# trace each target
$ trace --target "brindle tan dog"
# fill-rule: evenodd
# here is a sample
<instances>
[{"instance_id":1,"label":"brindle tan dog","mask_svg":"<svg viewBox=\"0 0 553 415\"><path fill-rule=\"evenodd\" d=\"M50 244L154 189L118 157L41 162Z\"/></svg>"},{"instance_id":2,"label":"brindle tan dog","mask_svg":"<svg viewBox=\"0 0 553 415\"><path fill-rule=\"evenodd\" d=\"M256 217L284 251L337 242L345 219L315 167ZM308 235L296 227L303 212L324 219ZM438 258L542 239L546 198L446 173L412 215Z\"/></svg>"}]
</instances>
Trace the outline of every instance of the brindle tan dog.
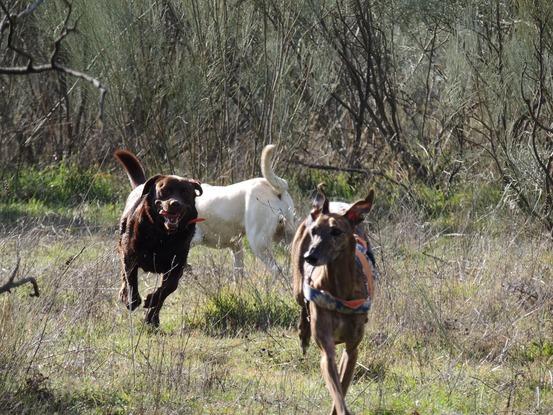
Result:
<instances>
[{"instance_id":1,"label":"brindle tan dog","mask_svg":"<svg viewBox=\"0 0 553 415\"><path fill-rule=\"evenodd\" d=\"M352 378L357 358L357 348L363 337L368 310L373 293L372 276L370 268L366 276L356 262L356 241L353 229L363 220L363 216L369 212L373 203L374 193L371 189L366 198L355 203L343 214L329 213L327 198L319 185L319 191L313 203L313 208L309 216L299 227L295 235L292 245L293 287L296 300L302 307L299 328L304 354L308 344L311 333L321 351L321 371L333 401L332 414L349 414L345 402L345 396ZM335 359L335 345L345 342L345 347L338 368Z\"/></svg>"}]
</instances>

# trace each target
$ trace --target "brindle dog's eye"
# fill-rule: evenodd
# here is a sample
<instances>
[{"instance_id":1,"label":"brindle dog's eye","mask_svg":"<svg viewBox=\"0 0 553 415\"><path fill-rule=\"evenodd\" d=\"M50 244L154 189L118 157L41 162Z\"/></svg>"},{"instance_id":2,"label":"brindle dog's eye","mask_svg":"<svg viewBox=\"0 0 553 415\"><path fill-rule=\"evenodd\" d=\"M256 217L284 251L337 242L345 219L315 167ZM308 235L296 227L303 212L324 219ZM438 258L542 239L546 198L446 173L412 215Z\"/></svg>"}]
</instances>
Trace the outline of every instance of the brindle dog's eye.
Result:
<instances>
[{"instance_id":1,"label":"brindle dog's eye","mask_svg":"<svg viewBox=\"0 0 553 415\"><path fill-rule=\"evenodd\" d=\"M332 227L330 231L330 234L333 236L340 236L342 234L342 230L336 227Z\"/></svg>"}]
</instances>

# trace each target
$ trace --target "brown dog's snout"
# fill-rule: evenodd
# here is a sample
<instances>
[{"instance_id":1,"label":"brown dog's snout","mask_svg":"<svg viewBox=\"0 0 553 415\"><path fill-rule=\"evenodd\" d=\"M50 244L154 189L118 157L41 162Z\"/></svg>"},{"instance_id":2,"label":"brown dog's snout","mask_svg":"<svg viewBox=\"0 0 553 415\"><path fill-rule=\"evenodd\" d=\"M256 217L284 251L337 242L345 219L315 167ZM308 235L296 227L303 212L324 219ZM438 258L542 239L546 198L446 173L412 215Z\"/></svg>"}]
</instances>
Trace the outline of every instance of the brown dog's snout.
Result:
<instances>
[{"instance_id":1,"label":"brown dog's snout","mask_svg":"<svg viewBox=\"0 0 553 415\"><path fill-rule=\"evenodd\" d=\"M183 203L176 199L162 200L158 199L155 201L155 205L157 209L175 213L181 210L183 206Z\"/></svg>"},{"instance_id":2,"label":"brown dog's snout","mask_svg":"<svg viewBox=\"0 0 553 415\"><path fill-rule=\"evenodd\" d=\"M182 204L177 200L174 199L169 201L169 208L173 210L177 210L181 208Z\"/></svg>"},{"instance_id":3,"label":"brown dog's snout","mask_svg":"<svg viewBox=\"0 0 553 415\"><path fill-rule=\"evenodd\" d=\"M319 259L314 249L309 249L304 255L304 260L309 264L313 266L317 265Z\"/></svg>"}]
</instances>

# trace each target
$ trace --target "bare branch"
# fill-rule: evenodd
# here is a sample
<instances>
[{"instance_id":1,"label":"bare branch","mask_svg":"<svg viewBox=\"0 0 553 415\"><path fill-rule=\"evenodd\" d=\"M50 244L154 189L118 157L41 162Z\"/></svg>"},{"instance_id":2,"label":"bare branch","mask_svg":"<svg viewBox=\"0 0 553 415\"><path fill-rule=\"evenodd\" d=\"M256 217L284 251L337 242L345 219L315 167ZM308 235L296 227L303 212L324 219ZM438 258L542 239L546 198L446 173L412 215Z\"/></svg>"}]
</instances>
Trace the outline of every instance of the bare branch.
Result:
<instances>
[{"instance_id":1,"label":"bare branch","mask_svg":"<svg viewBox=\"0 0 553 415\"><path fill-rule=\"evenodd\" d=\"M17 76L34 74L54 71L63 73L83 80L91 84L100 91L98 119L101 127L103 124L103 120L105 96L109 89L97 79L83 72L70 68L58 63L58 58L60 51L62 41L71 33L75 31L75 26L69 27L69 20L72 13L72 5L69 1L64 1L67 9L67 13L65 17L62 30L59 36L54 42L54 47L50 59L50 63L40 64L34 64L32 56L26 52L16 47L13 43L13 35L18 19L33 12L45 0L40 0L28 6L24 11L16 15L10 15L9 11L0 0L0 7L6 15L0 24L0 34L6 26L6 20L9 24L8 43L8 48L17 54L26 58L27 62L26 66L0 67L0 75L8 75Z\"/></svg>"},{"instance_id":2,"label":"bare branch","mask_svg":"<svg viewBox=\"0 0 553 415\"><path fill-rule=\"evenodd\" d=\"M33 3L29 4L23 11L16 15L10 15L8 10L5 7L1 1L0 3L0 7L6 14L4 18L0 24L0 33L4 32L4 29L11 25L13 20L17 21L18 20L34 12L45 0L38 0Z\"/></svg>"},{"instance_id":3,"label":"bare branch","mask_svg":"<svg viewBox=\"0 0 553 415\"><path fill-rule=\"evenodd\" d=\"M35 278L31 277L26 277L15 281L15 278L18 272L20 264L20 259L18 256L16 264L11 274L6 283L0 286L0 294L7 292L11 292L10 290L18 287L27 283L32 283L34 291L30 296L35 297L39 297L39 290L38 285Z\"/></svg>"},{"instance_id":4,"label":"bare branch","mask_svg":"<svg viewBox=\"0 0 553 415\"><path fill-rule=\"evenodd\" d=\"M399 182L391 177L385 173L381 171L375 170L370 170L358 168L350 168L327 165L308 163L296 159L289 161L293 164L300 165L312 169L328 171L336 171L350 173L361 174L367 176L379 176L404 189L410 197L413 197L412 193L408 186L403 183Z\"/></svg>"}]
</instances>

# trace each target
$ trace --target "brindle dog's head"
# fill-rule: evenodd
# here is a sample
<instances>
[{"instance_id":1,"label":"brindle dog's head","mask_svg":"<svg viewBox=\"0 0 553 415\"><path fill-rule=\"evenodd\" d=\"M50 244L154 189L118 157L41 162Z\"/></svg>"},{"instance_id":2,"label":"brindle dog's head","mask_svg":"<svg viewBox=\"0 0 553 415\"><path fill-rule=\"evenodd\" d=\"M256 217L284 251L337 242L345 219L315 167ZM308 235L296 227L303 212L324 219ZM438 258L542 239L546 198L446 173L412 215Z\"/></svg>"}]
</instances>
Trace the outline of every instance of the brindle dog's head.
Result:
<instances>
[{"instance_id":1,"label":"brindle dog's head","mask_svg":"<svg viewBox=\"0 0 553 415\"><path fill-rule=\"evenodd\" d=\"M197 211L195 205L195 198L202 195L203 191L199 182L172 175L158 175L149 179L144 185L143 191L142 195L147 197L151 215L153 220L160 223L169 235L197 221Z\"/></svg>"},{"instance_id":2,"label":"brindle dog's head","mask_svg":"<svg viewBox=\"0 0 553 415\"><path fill-rule=\"evenodd\" d=\"M355 243L353 235L355 226L362 222L364 215L371 210L374 198L374 190L370 190L367 197L354 203L345 213L341 214L329 213L328 202L321 185L319 185L317 194L313 201L313 208L309 216L305 222L309 236L310 242L303 256L304 260L312 266L317 266L329 264L338 258L342 253L352 249Z\"/></svg>"}]
</instances>

